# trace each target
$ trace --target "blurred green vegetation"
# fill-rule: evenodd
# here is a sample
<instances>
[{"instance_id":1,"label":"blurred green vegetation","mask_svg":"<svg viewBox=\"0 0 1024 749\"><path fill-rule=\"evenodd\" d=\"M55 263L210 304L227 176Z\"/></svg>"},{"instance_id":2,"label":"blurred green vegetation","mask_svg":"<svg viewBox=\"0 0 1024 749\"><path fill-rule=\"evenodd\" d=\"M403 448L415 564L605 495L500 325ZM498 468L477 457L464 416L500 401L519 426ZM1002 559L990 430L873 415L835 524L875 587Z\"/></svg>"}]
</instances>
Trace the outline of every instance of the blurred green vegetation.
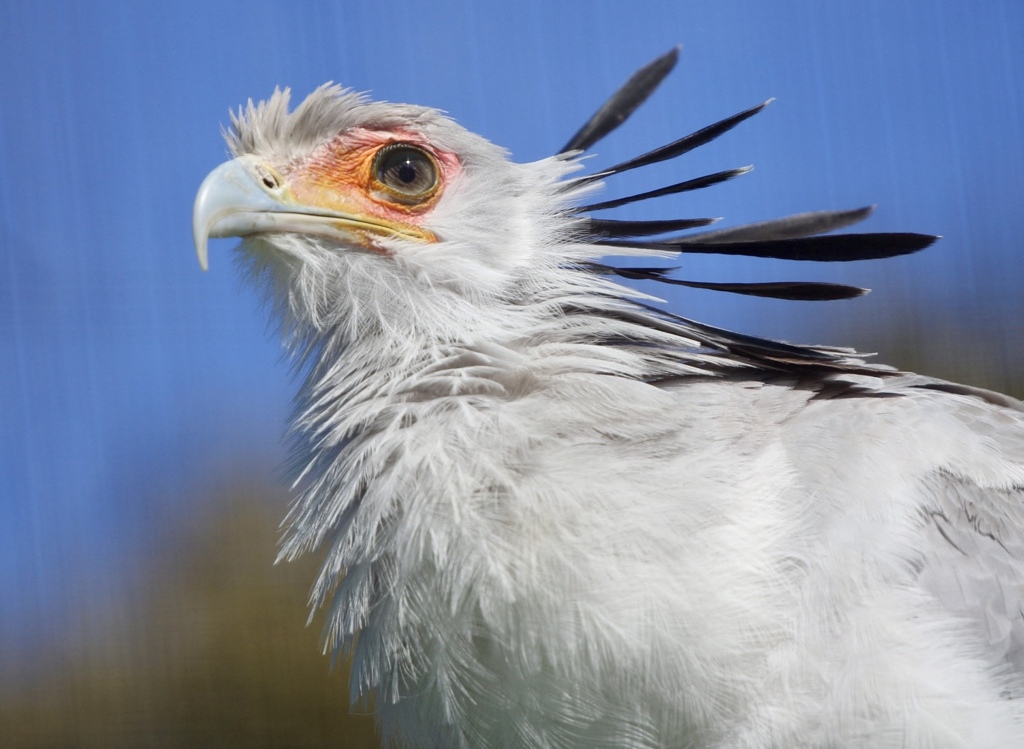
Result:
<instances>
[{"instance_id":1,"label":"blurred green vegetation","mask_svg":"<svg viewBox=\"0 0 1024 749\"><path fill-rule=\"evenodd\" d=\"M348 715L347 668L337 667L331 672L329 659L322 655L319 621L306 628L306 593L315 576L316 559L274 566L278 526L286 505L283 489L233 487L212 498L190 527L171 532L125 597L107 606L109 621L83 623L81 636L45 654L25 655L33 661L9 671L23 676L0 675L0 745L7 749L62 747L345 747L361 749L378 746L371 717L365 714Z\"/></svg>"}]
</instances>

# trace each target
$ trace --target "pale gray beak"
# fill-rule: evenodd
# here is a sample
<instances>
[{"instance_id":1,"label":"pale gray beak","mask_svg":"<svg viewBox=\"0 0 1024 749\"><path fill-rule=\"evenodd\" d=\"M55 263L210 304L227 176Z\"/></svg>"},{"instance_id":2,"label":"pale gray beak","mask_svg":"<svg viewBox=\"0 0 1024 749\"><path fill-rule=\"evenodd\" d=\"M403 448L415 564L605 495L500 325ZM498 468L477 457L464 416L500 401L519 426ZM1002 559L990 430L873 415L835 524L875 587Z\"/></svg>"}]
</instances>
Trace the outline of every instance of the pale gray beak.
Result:
<instances>
[{"instance_id":1,"label":"pale gray beak","mask_svg":"<svg viewBox=\"0 0 1024 749\"><path fill-rule=\"evenodd\" d=\"M375 237L398 237L419 242L435 242L438 238L428 229L410 224L402 224L375 216L361 215L356 208L349 212L296 202L288 188L272 170L255 156L245 155L227 162L214 169L201 184L195 201L193 215L193 234L199 264L204 271L208 266L208 238L243 237L257 233L286 232L324 237L349 247L373 247Z\"/></svg>"},{"instance_id":2,"label":"pale gray beak","mask_svg":"<svg viewBox=\"0 0 1024 749\"><path fill-rule=\"evenodd\" d=\"M193 236L199 264L204 271L208 268L208 238L244 236L262 231L287 230L284 219L295 211L268 193L259 180L253 168L257 160L250 156L243 156L220 165L207 176L200 187L195 200L193 214Z\"/></svg>"}]
</instances>

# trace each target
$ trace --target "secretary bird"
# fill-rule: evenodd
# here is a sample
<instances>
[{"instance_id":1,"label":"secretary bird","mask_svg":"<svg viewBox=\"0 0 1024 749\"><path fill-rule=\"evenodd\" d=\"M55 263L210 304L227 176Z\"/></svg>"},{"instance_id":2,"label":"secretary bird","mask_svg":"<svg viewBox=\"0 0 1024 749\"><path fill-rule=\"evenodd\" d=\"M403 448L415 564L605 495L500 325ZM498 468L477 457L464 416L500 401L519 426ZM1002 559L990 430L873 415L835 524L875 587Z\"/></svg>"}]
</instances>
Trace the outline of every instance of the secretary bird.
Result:
<instances>
[{"instance_id":1,"label":"secretary bird","mask_svg":"<svg viewBox=\"0 0 1024 749\"><path fill-rule=\"evenodd\" d=\"M296 498L285 524L284 560L320 548L325 558L310 599L326 611L326 647L351 656L352 699L371 698L385 743L411 748L750 748L1024 748L1024 406L1008 396L887 368L848 349L788 344L723 330L676 315L620 281L638 279L759 296L816 301L857 296L863 289L828 283L710 283L679 280L657 262L684 252L819 261L882 258L921 250L935 238L917 234L830 234L868 216L869 209L806 213L739 227L685 233L712 223L706 218L628 221L593 216L620 205L711 186L748 171L734 168L629 197L595 202L605 179L683 155L758 113L763 103L626 162L587 175L579 155L631 115L676 64L674 49L638 71L555 156L525 165L431 108L375 102L328 84L290 111L288 89L238 111L226 139L234 158L209 174L196 198L193 227L200 264L207 267L207 237L242 237L239 255L246 274L266 291L302 377L291 434ZM607 256L651 257L651 267L618 267Z\"/></svg>"}]
</instances>

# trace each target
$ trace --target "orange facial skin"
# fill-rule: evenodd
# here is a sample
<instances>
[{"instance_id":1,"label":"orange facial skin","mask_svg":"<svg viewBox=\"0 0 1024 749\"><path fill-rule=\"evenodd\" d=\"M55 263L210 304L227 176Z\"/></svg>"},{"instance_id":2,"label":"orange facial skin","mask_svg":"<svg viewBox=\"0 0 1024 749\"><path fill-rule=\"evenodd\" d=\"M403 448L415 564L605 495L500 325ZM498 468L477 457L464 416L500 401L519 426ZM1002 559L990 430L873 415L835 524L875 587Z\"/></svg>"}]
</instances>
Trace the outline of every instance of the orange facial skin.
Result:
<instances>
[{"instance_id":1,"label":"orange facial skin","mask_svg":"<svg viewBox=\"0 0 1024 749\"><path fill-rule=\"evenodd\" d=\"M438 201L446 186L461 171L461 162L454 154L432 148L416 133L399 129L384 131L357 128L342 133L328 143L316 149L308 159L293 165L285 174L291 199L305 206L322 208L349 215L365 223L363 234L369 249L375 249L366 233L385 235L402 232L401 227L415 228L414 233L430 241L438 240L425 226L431 209ZM395 143L412 145L432 157L437 172L435 186L418 200L401 199L380 182L374 172L374 158L382 148Z\"/></svg>"}]
</instances>

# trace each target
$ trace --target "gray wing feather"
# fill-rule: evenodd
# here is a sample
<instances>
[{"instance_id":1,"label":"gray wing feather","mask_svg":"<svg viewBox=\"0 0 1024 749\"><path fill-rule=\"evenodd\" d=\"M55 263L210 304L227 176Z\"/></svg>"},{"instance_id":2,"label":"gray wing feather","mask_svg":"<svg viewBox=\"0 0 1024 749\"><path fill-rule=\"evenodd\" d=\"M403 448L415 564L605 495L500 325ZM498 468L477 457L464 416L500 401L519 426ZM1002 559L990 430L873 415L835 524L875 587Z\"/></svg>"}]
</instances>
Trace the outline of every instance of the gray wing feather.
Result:
<instances>
[{"instance_id":1,"label":"gray wing feather","mask_svg":"<svg viewBox=\"0 0 1024 749\"><path fill-rule=\"evenodd\" d=\"M964 389L955 392L942 387L944 383L923 379L912 386L953 394L954 414L971 433L983 436L987 464L973 456L974 465L964 463L935 470L925 480L925 492L932 500L923 508L925 531L931 539L919 577L921 585L955 613L976 621L988 638L991 657L1024 676L1024 410L1021 403L1002 395L991 399L984 390Z\"/></svg>"}]
</instances>

